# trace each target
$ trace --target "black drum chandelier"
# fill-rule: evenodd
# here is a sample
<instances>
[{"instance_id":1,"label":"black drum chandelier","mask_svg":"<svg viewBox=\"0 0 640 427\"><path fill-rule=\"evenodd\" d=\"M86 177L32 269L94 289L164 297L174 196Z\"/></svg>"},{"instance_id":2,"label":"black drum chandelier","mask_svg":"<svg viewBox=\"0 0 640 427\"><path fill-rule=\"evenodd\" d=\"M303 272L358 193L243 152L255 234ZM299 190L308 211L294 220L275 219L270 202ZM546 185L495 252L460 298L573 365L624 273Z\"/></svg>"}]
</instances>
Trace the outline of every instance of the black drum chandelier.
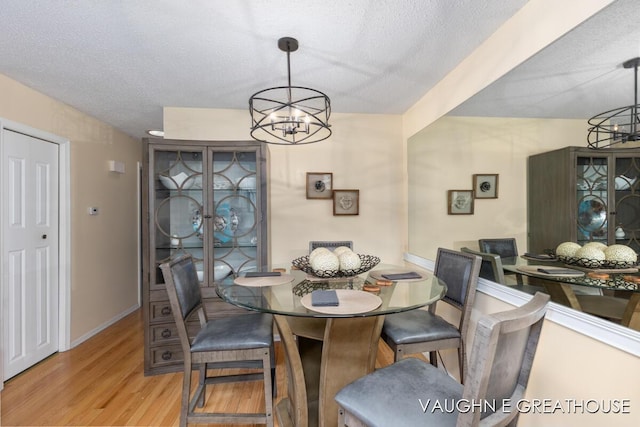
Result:
<instances>
[{"instance_id":1,"label":"black drum chandelier","mask_svg":"<svg viewBox=\"0 0 640 427\"><path fill-rule=\"evenodd\" d=\"M597 115L588 120L589 127L588 132L588 147L594 149L599 149L629 142L640 141L640 134L639 127L640 123L638 99L638 66L640 63L640 58L634 58L623 63L623 68L633 68L635 73L634 80L634 104L632 105L611 110ZM637 144L633 144L630 148L636 148Z\"/></svg>"},{"instance_id":2,"label":"black drum chandelier","mask_svg":"<svg viewBox=\"0 0 640 427\"><path fill-rule=\"evenodd\" d=\"M330 138L332 132L328 123L331 110L329 97L318 90L291 85L290 54L298 49L298 41L290 37L284 37L278 40L278 47L287 54L288 85L265 89L253 94L249 100L249 110L252 122L251 127L251 137L255 140L271 144L290 145L298 145L314 143Z\"/></svg>"}]
</instances>

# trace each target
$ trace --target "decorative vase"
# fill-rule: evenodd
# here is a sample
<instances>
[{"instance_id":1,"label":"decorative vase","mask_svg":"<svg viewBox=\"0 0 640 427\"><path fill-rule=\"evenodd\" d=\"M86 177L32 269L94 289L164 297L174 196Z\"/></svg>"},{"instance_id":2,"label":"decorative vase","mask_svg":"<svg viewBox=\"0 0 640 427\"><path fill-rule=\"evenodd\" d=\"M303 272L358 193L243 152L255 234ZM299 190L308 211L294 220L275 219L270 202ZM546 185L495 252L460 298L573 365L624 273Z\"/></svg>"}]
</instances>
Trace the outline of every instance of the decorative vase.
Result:
<instances>
[{"instance_id":1,"label":"decorative vase","mask_svg":"<svg viewBox=\"0 0 640 427\"><path fill-rule=\"evenodd\" d=\"M622 227L620 226L618 226L615 231L615 236L617 239L621 239L625 238L625 233Z\"/></svg>"}]
</instances>

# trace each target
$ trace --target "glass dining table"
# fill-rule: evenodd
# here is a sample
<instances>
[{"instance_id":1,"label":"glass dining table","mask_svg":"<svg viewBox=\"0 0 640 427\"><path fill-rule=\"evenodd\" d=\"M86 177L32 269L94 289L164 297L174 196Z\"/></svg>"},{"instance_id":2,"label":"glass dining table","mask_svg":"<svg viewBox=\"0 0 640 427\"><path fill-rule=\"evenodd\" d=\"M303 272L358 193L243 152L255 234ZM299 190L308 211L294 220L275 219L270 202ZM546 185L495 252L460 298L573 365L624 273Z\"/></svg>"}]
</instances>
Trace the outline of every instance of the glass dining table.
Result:
<instances>
[{"instance_id":1,"label":"glass dining table","mask_svg":"<svg viewBox=\"0 0 640 427\"><path fill-rule=\"evenodd\" d=\"M618 269L590 269L568 265L556 260L539 258L528 258L524 256L509 258L502 258L503 271L529 276L529 283L542 285L548 291L562 292L566 300L566 294L571 295L572 290L582 290L586 293L600 292L604 294L603 303L610 302L615 302L612 298L624 300L624 309L620 321L622 325L640 331L640 275L638 268ZM549 282L558 284L554 287L548 286Z\"/></svg>"},{"instance_id":2,"label":"glass dining table","mask_svg":"<svg viewBox=\"0 0 640 427\"><path fill-rule=\"evenodd\" d=\"M256 277L247 277L241 273L238 277L230 276L216 284L216 292L225 301L243 308L285 317L298 344L298 351L304 370L309 412L309 425L333 426L337 424L338 407L333 398L337 392L346 385L374 370L380 335L385 315L416 309L432 304L442 298L446 292L446 285L435 277L432 272L413 267L386 265L380 264L369 271L352 277L330 278L318 278L295 268L274 266L260 269ZM314 291L336 291L338 305L314 305ZM396 278L407 273L417 273L417 277L402 280L390 280L385 277Z\"/></svg>"}]
</instances>

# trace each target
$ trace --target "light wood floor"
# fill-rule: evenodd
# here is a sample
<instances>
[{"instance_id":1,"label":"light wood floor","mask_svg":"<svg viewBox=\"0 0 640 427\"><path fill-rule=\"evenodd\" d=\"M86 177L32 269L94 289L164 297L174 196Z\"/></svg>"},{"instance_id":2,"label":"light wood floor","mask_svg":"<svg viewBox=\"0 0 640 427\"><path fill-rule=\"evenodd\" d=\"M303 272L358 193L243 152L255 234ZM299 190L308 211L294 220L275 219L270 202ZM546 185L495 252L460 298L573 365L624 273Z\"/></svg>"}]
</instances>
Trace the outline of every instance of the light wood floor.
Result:
<instances>
[{"instance_id":1,"label":"light wood floor","mask_svg":"<svg viewBox=\"0 0 640 427\"><path fill-rule=\"evenodd\" d=\"M0 426L178 426L179 410L179 399L181 392L181 373L150 376L145 377L143 373L143 332L141 311L137 311L72 350L54 355L5 383L5 387L1 394ZM261 381L241 383L215 385L208 388L208 394L215 394L215 398L207 400L207 408L224 407L229 411L259 412L264 406ZM283 353L276 342L277 386L279 396L285 391ZM379 347L377 367L384 366L392 362L392 352L382 342Z\"/></svg>"}]
</instances>

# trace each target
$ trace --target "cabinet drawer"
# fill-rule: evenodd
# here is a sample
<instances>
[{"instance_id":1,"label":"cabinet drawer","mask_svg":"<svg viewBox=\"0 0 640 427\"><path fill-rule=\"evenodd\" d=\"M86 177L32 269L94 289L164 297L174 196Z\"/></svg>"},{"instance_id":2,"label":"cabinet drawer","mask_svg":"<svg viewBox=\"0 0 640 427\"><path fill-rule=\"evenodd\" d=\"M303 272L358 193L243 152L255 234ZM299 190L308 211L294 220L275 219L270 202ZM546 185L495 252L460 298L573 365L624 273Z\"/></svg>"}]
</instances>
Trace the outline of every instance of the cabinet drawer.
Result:
<instances>
[{"instance_id":1,"label":"cabinet drawer","mask_svg":"<svg viewBox=\"0 0 640 427\"><path fill-rule=\"evenodd\" d=\"M158 345L179 344L179 335L175 323L166 323L164 324L151 325L150 330L151 330L150 337L150 345L154 346ZM188 322L188 329L190 337L194 337L196 335L200 328L198 321Z\"/></svg>"},{"instance_id":2,"label":"cabinet drawer","mask_svg":"<svg viewBox=\"0 0 640 427\"><path fill-rule=\"evenodd\" d=\"M149 302L149 323L170 322L174 320L170 303L168 300L166 301Z\"/></svg>"},{"instance_id":3,"label":"cabinet drawer","mask_svg":"<svg viewBox=\"0 0 640 427\"><path fill-rule=\"evenodd\" d=\"M175 365L181 365L184 359L183 356L183 352L180 346L169 345L171 346L163 346L150 349L150 368L159 368L164 366Z\"/></svg>"}]
</instances>

